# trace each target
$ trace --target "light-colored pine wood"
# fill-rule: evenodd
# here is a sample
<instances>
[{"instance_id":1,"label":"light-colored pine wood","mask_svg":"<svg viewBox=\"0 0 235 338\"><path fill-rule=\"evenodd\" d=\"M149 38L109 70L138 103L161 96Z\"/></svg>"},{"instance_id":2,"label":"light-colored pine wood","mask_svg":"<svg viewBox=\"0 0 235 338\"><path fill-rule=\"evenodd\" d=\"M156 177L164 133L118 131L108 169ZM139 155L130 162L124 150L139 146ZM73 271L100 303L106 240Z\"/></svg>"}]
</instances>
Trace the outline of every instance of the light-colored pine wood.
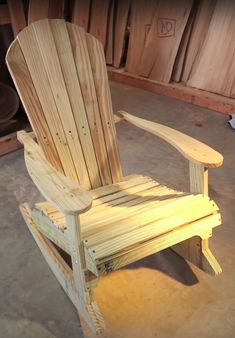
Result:
<instances>
[{"instance_id":1,"label":"light-colored pine wood","mask_svg":"<svg viewBox=\"0 0 235 338\"><path fill-rule=\"evenodd\" d=\"M49 127L58 153L64 169L65 174L76 181L78 180L77 172L73 162L72 156L68 144L68 140L61 122L61 118L56 104L44 64L43 55L38 44L37 38L32 25L22 31L17 38L20 44L31 78L45 116L45 120L41 118L41 125L47 124ZM11 68L10 58L12 54L9 51L7 58L9 67ZM33 126L37 136L38 125L34 124ZM30 108L29 114L33 116L35 112ZM24 87L17 87L20 92L25 90ZM28 97L28 93L26 91L24 99L26 101ZM85 176L87 184L89 185L89 179ZM57 74L57 69L53 71ZM51 64L55 64L53 60ZM64 86L62 82L60 86ZM63 121L65 117L63 113Z\"/></svg>"},{"instance_id":2,"label":"light-colored pine wood","mask_svg":"<svg viewBox=\"0 0 235 338\"><path fill-rule=\"evenodd\" d=\"M42 147L51 163L60 162L55 166L73 180L77 181L87 188L93 188L114 182L121 181L122 175L113 116L110 94L108 84L106 67L104 61L104 54L101 46L98 41L73 24L67 24L62 20L51 21L47 19L33 23L25 29L14 42L7 56L8 66L14 79L17 84L17 88L25 105L34 130ZM26 90L24 81L22 81L21 71L17 71L18 65L18 54L22 55L21 61L23 65L26 76L30 73L27 86L30 90ZM33 99L29 98L31 91L36 96L37 111L32 110L27 102ZM45 118L38 121L39 110L43 113ZM50 144L53 151L54 142L54 154L50 149Z\"/></svg>"},{"instance_id":3,"label":"light-colored pine wood","mask_svg":"<svg viewBox=\"0 0 235 338\"><path fill-rule=\"evenodd\" d=\"M73 141L73 144L76 150L73 155L74 163L81 161L80 157L84 156L84 160L86 164L86 168L84 169L79 168L78 171L83 175L86 170L87 170L90 181L93 188L100 186L101 182L97 163L86 112L86 108L84 102L75 64L69 37L67 30L66 23L60 20L53 20L51 23L51 27L62 72L62 74L66 87L69 102L66 103L66 106L61 106L61 116L65 110L67 105L67 113L63 122L64 126L68 122L69 116L69 108L71 104L71 125L68 126L70 136ZM61 92L60 96L66 98L66 92ZM57 85L55 88L57 95L59 90ZM73 123L75 122L76 129L73 131ZM75 143L76 133L79 141ZM81 155L78 151L79 147L81 147ZM78 156L77 159L75 155L77 149ZM62 78L57 80L63 82ZM55 76L55 86L57 81ZM45 58L49 59L48 54ZM51 56L55 58L55 54ZM62 39L63 43L60 43ZM82 179L80 179L81 183Z\"/></svg>"},{"instance_id":4,"label":"light-colored pine wood","mask_svg":"<svg viewBox=\"0 0 235 338\"><path fill-rule=\"evenodd\" d=\"M91 35L86 35L91 65L94 70L93 72L94 80L100 112L101 119L103 128L107 151L109 155L109 163L113 182L118 182L122 180L122 171L120 161L119 153L117 143L117 139L116 132L113 115L111 98L110 91L108 83L107 71L105 65L105 59L103 50L101 45L98 40L94 39Z\"/></svg>"},{"instance_id":5,"label":"light-colored pine wood","mask_svg":"<svg viewBox=\"0 0 235 338\"><path fill-rule=\"evenodd\" d=\"M35 224L38 230L45 236L63 250L67 253L70 254L69 244L68 241L67 234L64 233L56 227L48 217L41 212L40 213L37 209L33 209L32 212L32 217Z\"/></svg>"},{"instance_id":6,"label":"light-colored pine wood","mask_svg":"<svg viewBox=\"0 0 235 338\"><path fill-rule=\"evenodd\" d=\"M209 274L213 276L220 274L222 270L219 264L211 252L209 248L209 238L203 239L197 236L189 239L178 244L172 247L173 250L185 259Z\"/></svg>"},{"instance_id":7,"label":"light-colored pine wood","mask_svg":"<svg viewBox=\"0 0 235 338\"><path fill-rule=\"evenodd\" d=\"M22 0L16 0L18 1L12 0L7 0L7 3L9 11L11 22L12 27L14 35L15 36L24 28L26 27L26 21L25 17L23 4Z\"/></svg>"},{"instance_id":8,"label":"light-colored pine wood","mask_svg":"<svg viewBox=\"0 0 235 338\"><path fill-rule=\"evenodd\" d=\"M88 313L90 314L90 323L101 329L103 327L104 323L103 319L98 306L92 296L91 292L88 291L86 286L85 275L84 271L86 270L87 266L86 267L85 255L81 236L79 216L75 215L66 215L66 219L68 226L68 234L69 244L71 255L72 264L75 286L78 294L78 298L81 298L86 305ZM83 315L83 312L80 313Z\"/></svg>"},{"instance_id":9,"label":"light-colored pine wood","mask_svg":"<svg viewBox=\"0 0 235 338\"><path fill-rule=\"evenodd\" d=\"M88 307L86 302L83 298L78 296L74 279L74 275L72 271L62 258L54 247L47 238L42 235L37 229L32 219L31 211L27 204L20 204L20 210L22 215L29 229L41 251L45 259L58 280L66 293L69 297L74 305L93 331L97 333L101 332L103 329L103 322L101 319L99 322L100 314L97 309L96 304L91 303ZM102 326L98 324L101 322Z\"/></svg>"},{"instance_id":10,"label":"light-colored pine wood","mask_svg":"<svg viewBox=\"0 0 235 338\"><path fill-rule=\"evenodd\" d=\"M79 312L93 332L98 333L104 328L104 321L94 297L94 289L98 284L100 276L146 256L187 240L185 249L181 244L181 256L189 258L197 266L207 272L216 274L222 271L209 248L208 240L214 228L222 223L217 205L205 194L207 174L204 167L219 167L222 163L223 157L212 149L173 129L119 111L119 119L126 120L143 129L163 138L183 154L190 162L191 194L170 189L146 176L138 175L122 176L104 54L102 44L96 39L77 26L66 23L62 20L49 20L45 19L32 24L19 34L7 55L8 65L34 127L35 133L18 132L18 138L24 146L26 167L34 182L46 199L44 203L37 203L32 213L26 204L21 205L22 214L43 255L62 286ZM72 270L64 261L57 246L71 255ZM58 162L53 163L53 156L57 156ZM200 238L198 243L193 240L195 236ZM47 147L52 148L51 152L47 152Z\"/></svg>"},{"instance_id":11,"label":"light-colored pine wood","mask_svg":"<svg viewBox=\"0 0 235 338\"><path fill-rule=\"evenodd\" d=\"M205 217L219 209L211 203L207 205L203 203L194 205L193 206L189 205L186 211L184 206L178 214L177 210L172 208L166 209L167 210L165 214L163 212L163 218L158 221L154 222L153 219L153 215L148 216L148 214L144 213L140 216L137 217L130 220L127 219L125 223L131 228L133 225L134 231L122 234L120 236L109 239L108 241L103 243L99 243L93 246L91 250L94 254L95 259L100 259L122 251L124 249L145 241L149 240L155 237L159 236L165 232L171 231L176 228L185 224L195 221L200 218ZM168 216L168 212L173 211L175 213ZM146 224L147 221L150 224ZM112 237L112 234L108 236ZM142 219L144 217L147 219ZM155 215L156 218L156 212Z\"/></svg>"},{"instance_id":12,"label":"light-colored pine wood","mask_svg":"<svg viewBox=\"0 0 235 338\"><path fill-rule=\"evenodd\" d=\"M45 73L48 79L48 84L51 89L51 93L54 98L58 98L54 102L57 108L58 118L61 120L60 124L63 128L67 141L74 165L78 179L84 186L90 188L91 184L85 161L85 153L83 153L76 126L76 121L74 116L76 112L73 113L71 99L68 94L71 88L69 82L68 84L65 77L70 71L70 67L73 67L69 63L64 67L60 58L60 53L56 44L54 35L48 20L41 20L43 21L33 23L33 28L35 36L36 37L41 54ZM65 26L63 19L60 24ZM47 39L47 43L45 45L45 39ZM73 92L70 96L74 97ZM87 132L84 125L85 133ZM59 45L63 48L63 44ZM73 68L71 72L73 72Z\"/></svg>"},{"instance_id":13,"label":"light-colored pine wood","mask_svg":"<svg viewBox=\"0 0 235 338\"><path fill-rule=\"evenodd\" d=\"M85 31L88 31L89 24L90 8L90 0L74 0L74 4L72 16L72 23L73 23L83 28L84 28Z\"/></svg>"},{"instance_id":14,"label":"light-colored pine wood","mask_svg":"<svg viewBox=\"0 0 235 338\"><path fill-rule=\"evenodd\" d=\"M71 24L67 23L67 27L71 42L75 63L83 97L84 102L91 135L92 136L93 144L99 168L99 173L103 185L112 183L112 178L109 166L109 156L107 152L102 125L100 114L100 110L97 97L96 90L94 82L92 69L89 60L89 54L87 49L86 34L82 30Z\"/></svg>"},{"instance_id":15,"label":"light-colored pine wood","mask_svg":"<svg viewBox=\"0 0 235 338\"><path fill-rule=\"evenodd\" d=\"M183 102L187 102L194 105L198 107L202 107L220 112L224 114L233 114L235 110L235 103L234 99L223 96L218 94L212 93L202 90L188 87L181 83L162 83L146 78L133 74L127 72L123 69L117 69L108 66L108 73L110 81L115 81L124 84L149 91L158 94L165 96L174 98Z\"/></svg>"},{"instance_id":16,"label":"light-colored pine wood","mask_svg":"<svg viewBox=\"0 0 235 338\"><path fill-rule=\"evenodd\" d=\"M31 81L31 76L27 66L22 52L19 44L17 40L11 45L11 53L7 55L7 64L19 94L28 118L30 122L32 127L37 126L34 131L48 161L59 171L63 173L64 171L58 155L50 129L47 123L43 123L43 120L46 119L36 91L34 86Z\"/></svg>"},{"instance_id":17,"label":"light-colored pine wood","mask_svg":"<svg viewBox=\"0 0 235 338\"><path fill-rule=\"evenodd\" d=\"M204 220L199 220L188 226L187 225L172 232L167 233L160 236L151 240L146 243L141 243L136 247L131 248L128 250L118 254L109 257L109 260L105 259L97 264L98 270L101 275L118 269L131 263L150 255L165 249L173 246L194 236L199 236L204 239L211 236L211 228L215 227L221 224L220 214L209 216L206 221ZM215 275L220 273L222 269L217 269L213 274ZM204 267L200 264L198 267L203 269ZM208 267L206 271L208 273Z\"/></svg>"},{"instance_id":18,"label":"light-colored pine wood","mask_svg":"<svg viewBox=\"0 0 235 338\"><path fill-rule=\"evenodd\" d=\"M222 165L223 161L223 156L208 146L196 140L191 137L173 129L166 126L139 118L129 114L123 111L119 111L118 114L125 120L163 139L169 143L177 149L184 157L193 162L197 164L201 164L209 168L218 167Z\"/></svg>"},{"instance_id":19,"label":"light-colored pine wood","mask_svg":"<svg viewBox=\"0 0 235 338\"><path fill-rule=\"evenodd\" d=\"M157 81L169 83L171 79L173 67L180 43L192 6L193 1L183 0L178 1L173 4L171 0L160 0L153 19L149 32L147 36L145 46L141 58L141 62L138 75L148 77Z\"/></svg>"},{"instance_id":20,"label":"light-colored pine wood","mask_svg":"<svg viewBox=\"0 0 235 338\"><path fill-rule=\"evenodd\" d=\"M128 13L129 13L131 2L130 0L118 0L117 2L117 6L115 18L114 40L114 58L113 63L114 67L115 67L119 68L122 59L124 48L125 40L125 36L127 28Z\"/></svg>"},{"instance_id":21,"label":"light-colored pine wood","mask_svg":"<svg viewBox=\"0 0 235 338\"><path fill-rule=\"evenodd\" d=\"M64 213L71 214L76 214L89 209L92 203L92 198L89 193L81 186L55 170L48 162L38 144L34 141L24 132L18 132L18 139L24 144L25 150L25 160L27 168L32 179L46 199L52 202L57 209Z\"/></svg>"},{"instance_id":22,"label":"light-colored pine wood","mask_svg":"<svg viewBox=\"0 0 235 338\"><path fill-rule=\"evenodd\" d=\"M141 57L146 41L156 9L158 5L159 0L145 0L144 2L141 0L134 0L131 2L130 19L130 33L128 49L127 59L125 68L127 72L135 74L139 74L139 69L140 65Z\"/></svg>"},{"instance_id":23,"label":"light-colored pine wood","mask_svg":"<svg viewBox=\"0 0 235 338\"><path fill-rule=\"evenodd\" d=\"M208 168L207 168L202 164L196 164L192 162L189 163L190 181L190 191L193 193L201 193L207 195L208 195Z\"/></svg>"},{"instance_id":24,"label":"light-colored pine wood","mask_svg":"<svg viewBox=\"0 0 235 338\"><path fill-rule=\"evenodd\" d=\"M193 73L193 70L196 65L198 60L197 56L199 55L205 39L207 34L210 23L214 10L217 1L211 0L201 0L198 5L198 8L195 8L195 20L193 24L191 35L189 39L189 42L187 50L185 54L185 58L183 70L182 75L182 81L186 82L190 79L190 74Z\"/></svg>"},{"instance_id":25,"label":"light-colored pine wood","mask_svg":"<svg viewBox=\"0 0 235 338\"><path fill-rule=\"evenodd\" d=\"M85 256L84 253L82 240L81 235L79 216L71 215L65 215L68 226L68 236L70 252L71 254L72 266L74 274L75 284L79 297L86 299L86 290L87 292L85 281L85 276L84 272L86 268Z\"/></svg>"},{"instance_id":26,"label":"light-colored pine wood","mask_svg":"<svg viewBox=\"0 0 235 338\"><path fill-rule=\"evenodd\" d=\"M198 61L196 66L191 74L189 81L186 83L190 86L217 93L233 98L235 98L235 87L234 83L235 61L234 55L235 51L234 37L235 31L235 2L228 0L218 0L211 19L209 28L204 42L198 56Z\"/></svg>"},{"instance_id":27,"label":"light-colored pine wood","mask_svg":"<svg viewBox=\"0 0 235 338\"><path fill-rule=\"evenodd\" d=\"M185 65L185 61L187 53L189 43L194 23L196 12L196 5L194 5L191 11L184 31L182 37L179 47L177 55L175 59L175 61L172 76L172 81L177 82L181 82L182 80L182 75Z\"/></svg>"}]
</instances>

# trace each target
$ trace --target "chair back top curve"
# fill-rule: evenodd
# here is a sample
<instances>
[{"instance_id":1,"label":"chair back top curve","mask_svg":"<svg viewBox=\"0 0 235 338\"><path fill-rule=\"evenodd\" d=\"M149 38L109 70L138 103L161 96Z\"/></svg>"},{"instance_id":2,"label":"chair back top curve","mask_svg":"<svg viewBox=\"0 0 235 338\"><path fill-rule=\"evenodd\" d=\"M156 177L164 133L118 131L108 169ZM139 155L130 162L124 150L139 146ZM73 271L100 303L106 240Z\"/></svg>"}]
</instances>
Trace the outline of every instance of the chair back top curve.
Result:
<instances>
[{"instance_id":1,"label":"chair back top curve","mask_svg":"<svg viewBox=\"0 0 235 338\"><path fill-rule=\"evenodd\" d=\"M20 32L9 48L6 58L8 67L32 127L48 161L58 170L89 189L121 181L122 177L111 99L103 48L99 41L79 27L60 19L45 19L33 23Z\"/></svg>"}]
</instances>

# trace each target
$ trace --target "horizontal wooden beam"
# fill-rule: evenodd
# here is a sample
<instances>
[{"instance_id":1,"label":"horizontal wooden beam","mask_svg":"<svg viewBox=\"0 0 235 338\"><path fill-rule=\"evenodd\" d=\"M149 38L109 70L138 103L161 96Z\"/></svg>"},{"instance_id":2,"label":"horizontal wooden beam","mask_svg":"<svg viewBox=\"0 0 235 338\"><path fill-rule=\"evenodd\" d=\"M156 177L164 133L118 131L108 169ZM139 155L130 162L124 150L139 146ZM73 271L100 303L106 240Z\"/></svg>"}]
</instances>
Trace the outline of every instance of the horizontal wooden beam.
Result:
<instances>
[{"instance_id":1,"label":"horizontal wooden beam","mask_svg":"<svg viewBox=\"0 0 235 338\"><path fill-rule=\"evenodd\" d=\"M181 83L171 83L169 84L161 83L145 78L125 72L123 69L116 69L112 67L107 67L108 71L109 79L117 82L129 85L146 90L162 95L167 96L202 107L214 110L222 113L229 114L235 113L235 100L231 98L225 97L220 95L197 89L188 87Z\"/></svg>"}]
</instances>

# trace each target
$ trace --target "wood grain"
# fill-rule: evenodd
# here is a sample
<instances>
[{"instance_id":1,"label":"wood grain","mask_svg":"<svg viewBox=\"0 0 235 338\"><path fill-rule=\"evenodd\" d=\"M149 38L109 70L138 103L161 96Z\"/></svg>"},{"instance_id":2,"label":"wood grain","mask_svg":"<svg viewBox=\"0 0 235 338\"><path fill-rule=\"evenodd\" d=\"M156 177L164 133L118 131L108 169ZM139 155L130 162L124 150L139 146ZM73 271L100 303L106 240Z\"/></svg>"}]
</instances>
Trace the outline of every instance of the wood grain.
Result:
<instances>
[{"instance_id":1,"label":"wood grain","mask_svg":"<svg viewBox=\"0 0 235 338\"><path fill-rule=\"evenodd\" d=\"M215 8L216 2L213 0L200 0L198 8L195 8L195 20L193 24L192 30L188 45L187 52L185 53L185 57L184 66L182 74L182 81L187 82L190 77L190 74L193 73L193 68L196 67L198 60L197 56L198 56L202 47L207 34L212 16Z\"/></svg>"},{"instance_id":2,"label":"wood grain","mask_svg":"<svg viewBox=\"0 0 235 338\"><path fill-rule=\"evenodd\" d=\"M30 25L21 33L13 44L7 56L8 65L22 99L35 132L48 160L59 170L72 179L79 182L85 187L89 189L121 180L122 176L110 95L103 49L101 44L97 40L86 33L76 25L66 24L64 20L57 19L51 20L45 19Z\"/></svg>"},{"instance_id":3,"label":"wood grain","mask_svg":"<svg viewBox=\"0 0 235 338\"><path fill-rule=\"evenodd\" d=\"M146 42L147 37L154 15L156 8L159 2L155 0L148 0L144 1L140 0L133 0L131 3L130 29L130 33L128 49L127 59L125 68L127 72L135 74L139 74L139 68L142 52Z\"/></svg>"},{"instance_id":4,"label":"wood grain","mask_svg":"<svg viewBox=\"0 0 235 338\"><path fill-rule=\"evenodd\" d=\"M109 10L110 0L93 0L92 3L91 7L90 20L89 30L90 34L97 38L102 44L104 49L106 48L108 22L108 18Z\"/></svg>"},{"instance_id":5,"label":"wood grain","mask_svg":"<svg viewBox=\"0 0 235 338\"><path fill-rule=\"evenodd\" d=\"M108 18L107 37L105 55L106 59L106 63L109 65L112 65L113 63L114 45L114 4L115 6L114 0L111 0L110 2L110 6L109 11Z\"/></svg>"},{"instance_id":6,"label":"wood grain","mask_svg":"<svg viewBox=\"0 0 235 338\"><path fill-rule=\"evenodd\" d=\"M234 56L235 50L234 38L235 30L235 3L229 0L224 1L218 0L211 20L207 35L198 58L198 63L188 82L188 85L194 87L221 94L235 99L235 84L233 75L235 71L235 60Z\"/></svg>"},{"instance_id":7,"label":"wood grain","mask_svg":"<svg viewBox=\"0 0 235 338\"><path fill-rule=\"evenodd\" d=\"M128 14L130 9L131 1L129 0L117 0L117 5L115 19L114 41L114 61L113 63L114 67L119 67L121 62L124 50L125 38L127 27Z\"/></svg>"},{"instance_id":8,"label":"wood grain","mask_svg":"<svg viewBox=\"0 0 235 338\"><path fill-rule=\"evenodd\" d=\"M28 13L28 24L30 24L33 22L43 19L48 18L52 19L53 18L63 18L64 14L63 15L64 5L64 0L44 0L40 1L36 0L30 0L29 4Z\"/></svg>"},{"instance_id":9,"label":"wood grain","mask_svg":"<svg viewBox=\"0 0 235 338\"><path fill-rule=\"evenodd\" d=\"M222 165L223 161L223 156L219 153L213 149L201 142L196 140L193 138L176 130L160 124L146 120L140 118L127 113L123 111L119 111L118 114L125 120L163 139L169 143L173 146L186 158L194 163L203 165L206 167L218 167Z\"/></svg>"},{"instance_id":10,"label":"wood grain","mask_svg":"<svg viewBox=\"0 0 235 338\"><path fill-rule=\"evenodd\" d=\"M178 50L186 24L191 10L193 1L183 0L177 1L174 6L171 0L160 1L157 8L147 37L145 46L141 58L141 62L140 69L138 74L145 77L148 77L157 81L169 83L171 79L173 67Z\"/></svg>"},{"instance_id":11,"label":"wood grain","mask_svg":"<svg viewBox=\"0 0 235 338\"><path fill-rule=\"evenodd\" d=\"M22 29L26 27L26 20L24 12L23 2L20 0L16 1L12 0L7 0L8 7L11 21L12 28L13 30L14 36L18 36L17 35Z\"/></svg>"}]
</instances>

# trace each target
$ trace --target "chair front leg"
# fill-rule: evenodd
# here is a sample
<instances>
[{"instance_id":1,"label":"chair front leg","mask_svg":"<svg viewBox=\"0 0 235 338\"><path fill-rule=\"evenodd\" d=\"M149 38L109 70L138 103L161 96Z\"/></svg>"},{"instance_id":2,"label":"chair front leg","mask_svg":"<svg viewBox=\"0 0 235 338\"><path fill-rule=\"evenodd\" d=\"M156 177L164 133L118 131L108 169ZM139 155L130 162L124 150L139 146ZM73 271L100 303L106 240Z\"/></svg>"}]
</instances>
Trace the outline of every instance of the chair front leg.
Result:
<instances>
[{"instance_id":1,"label":"chair front leg","mask_svg":"<svg viewBox=\"0 0 235 338\"><path fill-rule=\"evenodd\" d=\"M213 276L220 274L222 270L219 264L216 259L213 255L209 248L209 237L211 237L211 232L209 235L206 231L201 237L197 236L189 239L172 247L173 250L178 254L195 265L202 270ZM190 184L190 192L196 194L200 193L208 196L208 168L204 167L204 165L191 162L189 162Z\"/></svg>"},{"instance_id":2,"label":"chair front leg","mask_svg":"<svg viewBox=\"0 0 235 338\"><path fill-rule=\"evenodd\" d=\"M78 309L79 313L84 319L87 318L87 313L88 313L90 320L86 321L89 326L93 332L98 333L103 332L104 325L104 321L97 304L95 302L92 289L88 290L85 277L86 265L83 243L81 239L81 231L80 226L79 215L65 215L67 224L68 232L68 236L71 256L75 287L77 292L77 295L80 300L81 307Z\"/></svg>"},{"instance_id":3,"label":"chair front leg","mask_svg":"<svg viewBox=\"0 0 235 338\"><path fill-rule=\"evenodd\" d=\"M207 168L202 164L197 164L193 162L190 161L189 163L190 183L190 192L195 194L200 193L206 195L208 195L208 168Z\"/></svg>"}]
</instances>

